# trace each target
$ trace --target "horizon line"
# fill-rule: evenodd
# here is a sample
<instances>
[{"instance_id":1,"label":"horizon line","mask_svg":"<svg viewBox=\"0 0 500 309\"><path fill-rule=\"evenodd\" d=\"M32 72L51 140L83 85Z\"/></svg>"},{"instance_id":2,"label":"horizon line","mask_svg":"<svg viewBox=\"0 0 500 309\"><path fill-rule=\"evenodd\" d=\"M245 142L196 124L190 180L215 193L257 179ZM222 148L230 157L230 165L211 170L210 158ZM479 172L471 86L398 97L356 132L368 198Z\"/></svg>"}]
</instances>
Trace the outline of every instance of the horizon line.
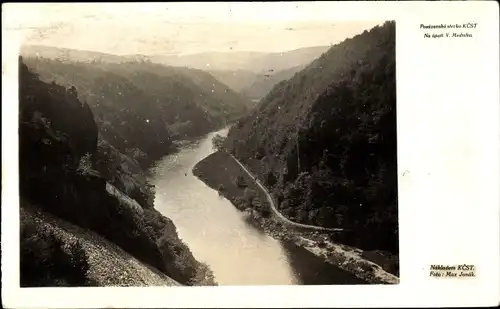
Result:
<instances>
[{"instance_id":1,"label":"horizon line","mask_svg":"<svg viewBox=\"0 0 500 309\"><path fill-rule=\"evenodd\" d=\"M197 55L211 53L225 53L223 54L232 53L245 53L268 54L276 54L296 51L298 50L312 48L318 48L322 47L329 48L341 42L336 43L328 45L315 45L296 48L287 50L279 51L267 51L245 50L214 51L189 52L185 53L179 52L175 53L154 53L148 54L144 53L128 54L122 54L106 52L89 49L82 49L40 44L21 44L19 48L21 52L23 47L34 47L62 49L85 52L89 52L112 56L122 57L139 56L147 56L151 57L158 56L184 56Z\"/></svg>"}]
</instances>

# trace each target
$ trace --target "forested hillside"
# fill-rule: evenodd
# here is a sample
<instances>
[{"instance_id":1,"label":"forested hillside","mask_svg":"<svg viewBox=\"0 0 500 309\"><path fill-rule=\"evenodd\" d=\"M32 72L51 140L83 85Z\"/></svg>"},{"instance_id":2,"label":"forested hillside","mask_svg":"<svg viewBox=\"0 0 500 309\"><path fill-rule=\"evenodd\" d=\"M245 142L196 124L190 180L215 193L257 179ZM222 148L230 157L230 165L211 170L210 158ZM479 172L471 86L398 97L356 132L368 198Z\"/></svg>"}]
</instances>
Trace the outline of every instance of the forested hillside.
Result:
<instances>
[{"instance_id":1,"label":"forested hillside","mask_svg":"<svg viewBox=\"0 0 500 309\"><path fill-rule=\"evenodd\" d=\"M45 82L53 82L68 87L75 87L81 101L87 102L94 114L100 134L115 147L138 160L149 162L167 153L173 148L172 141L192 138L202 135L224 126L247 113L250 103L207 73L201 71L182 68L174 68L142 61L132 61L117 63L95 60L89 63L64 61L40 58L28 58L24 60L28 67L36 71Z\"/></svg>"},{"instance_id":2,"label":"forested hillside","mask_svg":"<svg viewBox=\"0 0 500 309\"><path fill-rule=\"evenodd\" d=\"M259 73L264 73L283 71L298 66L308 65L310 62L319 57L328 50L329 46L314 46L312 47L306 47L288 51L271 53L260 58L250 64L250 67L255 68L255 71Z\"/></svg>"},{"instance_id":3,"label":"forested hillside","mask_svg":"<svg viewBox=\"0 0 500 309\"><path fill-rule=\"evenodd\" d=\"M21 286L63 286L101 285L105 283L90 280L89 272L96 264L96 256L102 253L89 250L110 242L121 249L105 245L105 250L122 254L112 258L123 266L130 262L125 253L141 262L143 272L162 272L164 276L156 276L160 282L171 283L165 275L183 284L203 284L211 281L207 268L195 259L185 244L178 238L175 226L152 207L153 191L146 181L136 161L121 153L99 136L97 127L90 107L78 98L78 92L73 88L67 88L54 83L44 83L20 60L19 71L19 168L21 213ZM126 278L139 280L142 276L130 270L110 275L121 285L127 285ZM82 235L86 231L94 233L90 246L88 235ZM60 222L69 222L64 226L74 226L62 228ZM85 247L81 240L87 241Z\"/></svg>"},{"instance_id":4,"label":"forested hillside","mask_svg":"<svg viewBox=\"0 0 500 309\"><path fill-rule=\"evenodd\" d=\"M221 82L229 86L229 87L237 92L239 92L253 84L257 78L260 73L253 72L244 70L211 70L207 71Z\"/></svg>"},{"instance_id":5,"label":"forested hillside","mask_svg":"<svg viewBox=\"0 0 500 309\"><path fill-rule=\"evenodd\" d=\"M258 74L268 72L270 70L279 71L288 69L295 66L307 64L327 50L329 46L315 46L280 52L261 52L243 51L221 52L205 52L194 54L163 56L150 56L151 61L173 66L180 66L211 71L231 71L240 70L252 72Z\"/></svg>"},{"instance_id":6,"label":"forested hillside","mask_svg":"<svg viewBox=\"0 0 500 309\"><path fill-rule=\"evenodd\" d=\"M124 61L123 57L106 53L97 52L91 51L79 50L40 45L22 45L20 53L25 59L29 57L41 57L51 59L59 59L62 61L73 61L84 62L101 61L119 63Z\"/></svg>"},{"instance_id":7,"label":"forested hillside","mask_svg":"<svg viewBox=\"0 0 500 309\"><path fill-rule=\"evenodd\" d=\"M269 93L272 88L277 84L282 81L290 79L296 73L302 70L306 65L302 65L300 66L296 66L289 69L284 70L276 72L269 72L265 74L261 74L257 75L254 82L240 91L240 94L253 100L259 100Z\"/></svg>"},{"instance_id":8,"label":"forested hillside","mask_svg":"<svg viewBox=\"0 0 500 309\"><path fill-rule=\"evenodd\" d=\"M325 46L317 46L277 53L264 53L261 55L255 55L244 62L245 56L240 59L242 63L235 63L232 70L219 70L208 68L208 72L220 81L230 87L244 97L254 101L263 98L277 83L290 78L296 73L304 68L329 48ZM239 51L234 53L225 55L225 58L238 58ZM197 65L186 59L184 65L197 67ZM176 61L181 61L182 58Z\"/></svg>"},{"instance_id":9,"label":"forested hillside","mask_svg":"<svg viewBox=\"0 0 500 309\"><path fill-rule=\"evenodd\" d=\"M394 251L398 251L396 115L395 56L395 24L387 21L383 26L379 26L333 46L324 54L290 79L277 84L250 115L241 119L230 131L225 142L225 147L262 179L274 194L281 212L295 221L327 227L343 227L354 231L347 240L359 246Z\"/></svg>"}]
</instances>

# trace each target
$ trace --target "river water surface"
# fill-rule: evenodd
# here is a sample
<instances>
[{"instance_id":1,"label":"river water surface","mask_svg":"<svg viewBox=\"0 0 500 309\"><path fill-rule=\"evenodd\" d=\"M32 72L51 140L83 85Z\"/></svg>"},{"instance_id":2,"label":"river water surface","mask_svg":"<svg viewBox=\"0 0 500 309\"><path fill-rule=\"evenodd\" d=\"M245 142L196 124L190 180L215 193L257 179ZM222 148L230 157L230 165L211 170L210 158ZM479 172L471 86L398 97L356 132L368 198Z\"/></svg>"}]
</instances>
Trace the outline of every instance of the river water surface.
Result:
<instances>
[{"instance_id":1,"label":"river water surface","mask_svg":"<svg viewBox=\"0 0 500 309\"><path fill-rule=\"evenodd\" d=\"M206 185L192 174L192 168L201 160L209 155L214 151L211 139L216 133L210 133L203 139L185 146L177 153L163 158L154 169L154 183L156 187L155 208L164 215L172 219L178 230L179 237L186 242L197 260L207 263L214 273L215 278L219 285L297 284L296 280L285 253L280 243L248 224L243 215L227 200L219 196L217 192ZM223 135L227 134L227 128L217 133Z\"/></svg>"},{"instance_id":2,"label":"river water surface","mask_svg":"<svg viewBox=\"0 0 500 309\"><path fill-rule=\"evenodd\" d=\"M212 141L214 134L227 135L228 128L218 132L212 133L197 141L183 146L178 153L163 157L151 171L154 178L150 180L156 187L155 208L173 221L178 230L179 236L189 247L197 260L209 265L219 285L279 285L302 284L322 284L349 283L353 279L340 270L329 265L300 248L290 243L282 243L263 233L245 220L245 215L234 207L228 200L219 196L217 191L210 188L192 174L192 168L200 161L214 152Z\"/></svg>"}]
</instances>

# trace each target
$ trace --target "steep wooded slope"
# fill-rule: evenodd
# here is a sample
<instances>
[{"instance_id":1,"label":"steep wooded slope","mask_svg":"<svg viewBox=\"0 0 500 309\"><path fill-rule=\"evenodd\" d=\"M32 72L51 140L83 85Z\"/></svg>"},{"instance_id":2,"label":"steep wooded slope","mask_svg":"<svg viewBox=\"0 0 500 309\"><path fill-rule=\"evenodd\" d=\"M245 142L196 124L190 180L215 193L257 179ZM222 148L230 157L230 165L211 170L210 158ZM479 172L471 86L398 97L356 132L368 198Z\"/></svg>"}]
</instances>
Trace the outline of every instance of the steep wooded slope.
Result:
<instances>
[{"instance_id":1,"label":"steep wooded slope","mask_svg":"<svg viewBox=\"0 0 500 309\"><path fill-rule=\"evenodd\" d=\"M239 92L253 84L260 73L253 72L244 70L209 70L208 73L209 73L221 82L229 86L229 87L237 92Z\"/></svg>"},{"instance_id":2,"label":"steep wooded slope","mask_svg":"<svg viewBox=\"0 0 500 309\"><path fill-rule=\"evenodd\" d=\"M296 221L330 227L344 227L355 231L347 240L362 246L397 251L397 177L396 132L395 53L395 23L389 22L337 44L288 81L278 83L250 115L240 120L230 131L224 146L255 172L273 190L282 212Z\"/></svg>"},{"instance_id":3,"label":"steep wooded slope","mask_svg":"<svg viewBox=\"0 0 500 309\"><path fill-rule=\"evenodd\" d=\"M208 74L201 71L167 67L162 65L143 62L131 62L113 63L103 62L83 63L37 58L29 58L24 60L31 69L37 72L44 81L57 83L69 87L74 86L81 100L88 103L95 115L100 134L115 147L140 160L145 157L151 161L172 150L172 140L196 137L224 126L247 113L250 103Z\"/></svg>"},{"instance_id":4,"label":"steep wooded slope","mask_svg":"<svg viewBox=\"0 0 500 309\"><path fill-rule=\"evenodd\" d=\"M242 70L260 74L261 73L269 72L269 70L279 71L288 69L295 66L307 64L327 50L329 46L315 46L280 52L257 52L247 51L217 52L208 52L184 55L160 56L150 56L151 61L173 66L180 66L205 70L229 71Z\"/></svg>"},{"instance_id":5,"label":"steep wooded slope","mask_svg":"<svg viewBox=\"0 0 500 309\"><path fill-rule=\"evenodd\" d=\"M52 83L44 83L20 61L19 75L19 170L21 209L33 213L30 209L56 216L85 230L92 231L112 242L141 262L184 284L203 284L209 273L206 266L196 261L186 245L178 238L176 229L172 222L153 209L150 203L152 193L140 188L147 184L136 177L140 171L133 159L123 160L124 155L99 141L98 130L91 110L87 104L79 100L77 91ZM68 243L51 229L46 229L47 221L21 221L21 282L23 286L83 285L92 284L87 276L89 268L88 253L77 238ZM137 201L126 195L128 189ZM123 192L115 187L122 188Z\"/></svg>"},{"instance_id":6,"label":"steep wooded slope","mask_svg":"<svg viewBox=\"0 0 500 309\"><path fill-rule=\"evenodd\" d=\"M273 74L261 74L257 75L254 82L249 86L241 90L240 94L246 97L250 98L254 100L260 99L267 95L274 86L280 82L290 79L296 73L302 70L306 65L301 65L284 70L272 73Z\"/></svg>"}]
</instances>

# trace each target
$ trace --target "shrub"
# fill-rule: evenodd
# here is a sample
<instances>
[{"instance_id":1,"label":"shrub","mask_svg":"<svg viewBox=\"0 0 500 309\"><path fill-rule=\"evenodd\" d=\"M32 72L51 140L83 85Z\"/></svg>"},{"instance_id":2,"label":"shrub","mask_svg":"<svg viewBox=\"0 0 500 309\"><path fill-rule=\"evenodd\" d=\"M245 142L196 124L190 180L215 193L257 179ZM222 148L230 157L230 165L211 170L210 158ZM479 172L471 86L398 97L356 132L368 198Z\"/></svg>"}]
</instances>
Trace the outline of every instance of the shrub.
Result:
<instances>
[{"instance_id":1,"label":"shrub","mask_svg":"<svg viewBox=\"0 0 500 309\"><path fill-rule=\"evenodd\" d=\"M196 261L186 245L179 240L166 229L165 228L163 234L158 241L158 247L162 253L162 257L166 272L172 278L184 284L190 284L191 280L195 278L198 265Z\"/></svg>"},{"instance_id":2,"label":"shrub","mask_svg":"<svg viewBox=\"0 0 500 309\"><path fill-rule=\"evenodd\" d=\"M374 271L375 268L374 267L372 264L364 263L361 265L361 269L364 271L369 272Z\"/></svg>"},{"instance_id":3,"label":"shrub","mask_svg":"<svg viewBox=\"0 0 500 309\"><path fill-rule=\"evenodd\" d=\"M245 178L239 175L234 178L233 183L239 188L243 189L247 187L246 180L245 182Z\"/></svg>"},{"instance_id":4,"label":"shrub","mask_svg":"<svg viewBox=\"0 0 500 309\"><path fill-rule=\"evenodd\" d=\"M218 134L216 134L212 139L212 143L214 148L218 151L222 151L224 150L224 146L225 138Z\"/></svg>"},{"instance_id":5,"label":"shrub","mask_svg":"<svg viewBox=\"0 0 500 309\"><path fill-rule=\"evenodd\" d=\"M244 191L244 195L243 199L249 204L252 205L253 199L254 199L256 195L255 191L247 187Z\"/></svg>"},{"instance_id":6,"label":"shrub","mask_svg":"<svg viewBox=\"0 0 500 309\"><path fill-rule=\"evenodd\" d=\"M21 222L20 253L20 282L22 287L63 286L83 286L88 284L87 275L89 269L88 258L85 251L82 246L78 241L68 244L66 249L62 240L55 235L53 231L38 229L33 222Z\"/></svg>"},{"instance_id":7,"label":"shrub","mask_svg":"<svg viewBox=\"0 0 500 309\"><path fill-rule=\"evenodd\" d=\"M203 286L212 285L216 285L216 283L215 278L213 273L210 269L207 264L203 263L199 263L199 266L196 272L196 276L190 280L188 285L194 285Z\"/></svg>"},{"instance_id":8,"label":"shrub","mask_svg":"<svg viewBox=\"0 0 500 309\"><path fill-rule=\"evenodd\" d=\"M239 210L243 210L249 207L248 203L241 197L238 196L234 198L233 203Z\"/></svg>"},{"instance_id":9,"label":"shrub","mask_svg":"<svg viewBox=\"0 0 500 309\"><path fill-rule=\"evenodd\" d=\"M327 246L325 241L321 240L319 241L318 242L318 247L321 248L326 248L326 246Z\"/></svg>"},{"instance_id":10,"label":"shrub","mask_svg":"<svg viewBox=\"0 0 500 309\"><path fill-rule=\"evenodd\" d=\"M262 209L261 207L260 213L262 217L267 218L271 216L271 213L269 209L263 207Z\"/></svg>"},{"instance_id":11,"label":"shrub","mask_svg":"<svg viewBox=\"0 0 500 309\"><path fill-rule=\"evenodd\" d=\"M274 187L277 183L277 179L273 172L271 170L267 172L265 177L266 185L269 187Z\"/></svg>"},{"instance_id":12,"label":"shrub","mask_svg":"<svg viewBox=\"0 0 500 309\"><path fill-rule=\"evenodd\" d=\"M225 190L225 188L223 184L219 184L217 189L219 194L219 195L223 195L223 193Z\"/></svg>"},{"instance_id":13,"label":"shrub","mask_svg":"<svg viewBox=\"0 0 500 309\"><path fill-rule=\"evenodd\" d=\"M80 158L79 163L77 168L77 172L82 175L85 175L89 173L92 169L92 156L90 153L86 153L85 155Z\"/></svg>"}]
</instances>

